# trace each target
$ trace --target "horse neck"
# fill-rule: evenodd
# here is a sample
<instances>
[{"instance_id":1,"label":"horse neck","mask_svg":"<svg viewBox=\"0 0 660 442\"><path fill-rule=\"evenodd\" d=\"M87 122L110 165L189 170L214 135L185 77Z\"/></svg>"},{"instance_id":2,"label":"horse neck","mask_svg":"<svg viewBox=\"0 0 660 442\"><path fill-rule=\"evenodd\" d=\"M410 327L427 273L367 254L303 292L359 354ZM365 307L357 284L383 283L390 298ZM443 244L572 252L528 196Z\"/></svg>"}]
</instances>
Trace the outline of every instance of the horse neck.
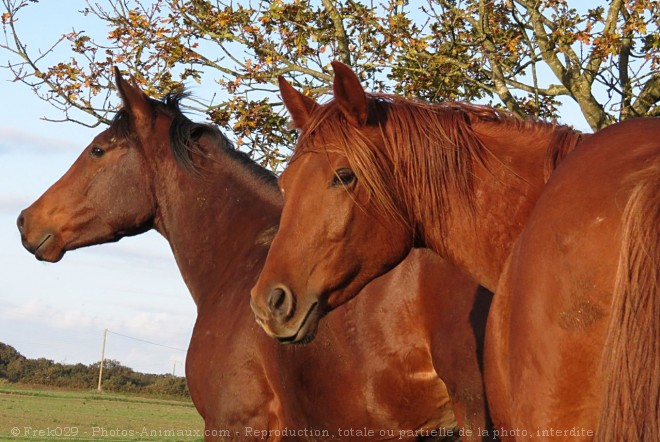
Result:
<instances>
[{"instance_id":1,"label":"horse neck","mask_svg":"<svg viewBox=\"0 0 660 442\"><path fill-rule=\"evenodd\" d=\"M158 207L155 228L168 240L183 278L198 308L204 303L223 294L240 293L249 297L249 289L255 282L268 249L266 234L278 224L281 210L280 195L277 186L266 183L228 153L218 150L209 155L198 176L185 171L171 159L160 163L155 175L159 177L155 187Z\"/></svg>"},{"instance_id":2,"label":"horse neck","mask_svg":"<svg viewBox=\"0 0 660 442\"><path fill-rule=\"evenodd\" d=\"M519 123L514 128L512 123L477 121L472 124L474 134L485 149L483 157L479 160L473 157L471 168L473 174L471 196L474 202L469 209L458 201L462 196L452 195L443 213L445 217L445 231L441 232L436 229L425 232L425 243L444 254L489 290L494 291L505 263L541 192L551 169L578 143L580 134L565 127L556 127L541 123ZM437 220L425 220L422 225L437 225Z\"/></svg>"}]
</instances>

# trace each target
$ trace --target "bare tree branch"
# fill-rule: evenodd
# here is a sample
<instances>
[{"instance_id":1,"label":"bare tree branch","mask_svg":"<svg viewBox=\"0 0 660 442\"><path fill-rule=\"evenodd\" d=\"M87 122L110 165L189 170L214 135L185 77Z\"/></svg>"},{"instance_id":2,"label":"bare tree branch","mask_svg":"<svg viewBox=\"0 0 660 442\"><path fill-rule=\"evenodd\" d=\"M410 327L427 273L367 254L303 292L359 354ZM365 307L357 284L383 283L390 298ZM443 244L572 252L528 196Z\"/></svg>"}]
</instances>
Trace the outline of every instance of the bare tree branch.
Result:
<instances>
[{"instance_id":1,"label":"bare tree branch","mask_svg":"<svg viewBox=\"0 0 660 442\"><path fill-rule=\"evenodd\" d=\"M349 45L350 42L346 33L341 15L337 9L333 0L322 0L323 5L331 18L334 25L334 35L337 41L338 47L339 48L338 53L340 60L347 65L351 65L351 61Z\"/></svg>"},{"instance_id":2,"label":"bare tree branch","mask_svg":"<svg viewBox=\"0 0 660 442\"><path fill-rule=\"evenodd\" d=\"M635 116L643 116L649 113L653 106L660 102L660 73L655 72L649 81L646 82L643 88L632 106L632 114ZM654 115L657 115L660 110L656 105L656 109Z\"/></svg>"}]
</instances>

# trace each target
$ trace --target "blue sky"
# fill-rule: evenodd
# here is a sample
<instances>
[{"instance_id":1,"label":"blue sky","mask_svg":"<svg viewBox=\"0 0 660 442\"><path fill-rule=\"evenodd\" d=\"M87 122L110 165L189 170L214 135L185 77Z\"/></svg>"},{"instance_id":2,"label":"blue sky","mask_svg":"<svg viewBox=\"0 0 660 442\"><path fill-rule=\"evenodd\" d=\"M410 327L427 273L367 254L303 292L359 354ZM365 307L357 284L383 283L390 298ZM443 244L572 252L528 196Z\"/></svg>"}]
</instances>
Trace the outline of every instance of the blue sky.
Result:
<instances>
[{"instance_id":1,"label":"blue sky","mask_svg":"<svg viewBox=\"0 0 660 442\"><path fill-rule=\"evenodd\" d=\"M62 118L58 111L39 99L26 86L11 82L11 72L0 70L0 164L0 341L13 345L27 357L45 357L56 361L92 363L99 360L104 329L181 349L187 348L195 318L195 307L181 279L166 241L154 232L122 240L118 243L87 248L67 253L59 264L40 263L22 248L15 221L20 210L28 206L62 175L99 129L90 129L71 123L44 122L41 117ZM78 13L85 3L81 0L43 0L22 12L19 30L32 51L45 47L72 28L89 30L95 21ZM171 372L176 363L178 375L183 373L184 352L158 347L111 334L108 338L106 356L140 371L158 373ZM563 109L566 120L582 131L589 129L574 105ZM10 55L0 50L0 64L4 64ZM196 96L204 96L202 87L194 89Z\"/></svg>"},{"instance_id":2,"label":"blue sky","mask_svg":"<svg viewBox=\"0 0 660 442\"><path fill-rule=\"evenodd\" d=\"M194 305L176 267L167 242L155 232L124 239L118 243L91 247L67 253L59 264L40 263L22 247L15 222L19 212L30 204L63 174L100 129L88 129L72 123L54 123L42 121L41 117L62 118L58 111L39 99L24 85L9 82L12 74L0 69L0 95L3 102L0 113L0 340L15 347L27 357L45 357L56 361L92 363L99 360L104 329L181 349L187 348L196 314ZM23 11L19 30L32 49L45 48L61 34L70 31L72 26L82 30L92 22L76 12L85 5L79 0L46 0ZM156 373L171 372L176 364L177 374L183 374L184 352L159 347L109 334L105 357L116 359L137 370ZM10 54L0 50L0 60L5 63Z\"/></svg>"}]
</instances>

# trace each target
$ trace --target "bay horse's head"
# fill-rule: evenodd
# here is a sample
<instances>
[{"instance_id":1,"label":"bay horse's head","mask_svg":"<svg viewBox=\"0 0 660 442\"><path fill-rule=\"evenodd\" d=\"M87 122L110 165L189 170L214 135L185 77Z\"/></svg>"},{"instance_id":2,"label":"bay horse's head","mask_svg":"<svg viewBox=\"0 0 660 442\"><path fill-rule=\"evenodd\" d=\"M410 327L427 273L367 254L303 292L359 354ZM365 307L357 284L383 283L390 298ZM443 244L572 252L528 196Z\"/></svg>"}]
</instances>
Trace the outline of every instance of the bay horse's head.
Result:
<instances>
[{"instance_id":1,"label":"bay horse's head","mask_svg":"<svg viewBox=\"0 0 660 442\"><path fill-rule=\"evenodd\" d=\"M155 155L147 150L152 147L169 143L168 125L163 128L153 108L153 102L139 88L128 83L115 68L116 86L123 103L122 109L118 112L109 128L97 135L81 154L66 173L35 202L19 215L17 222L24 247L42 261L58 262L66 251L85 246L119 240L123 236L141 233L151 228L156 212L156 206L152 189L150 159Z\"/></svg>"},{"instance_id":2,"label":"bay horse's head","mask_svg":"<svg viewBox=\"0 0 660 442\"><path fill-rule=\"evenodd\" d=\"M304 342L313 339L320 317L351 299L371 280L389 270L405 258L413 243L413 229L400 214L398 202L391 189L384 185L383 175L393 179L396 171L384 164L374 169L371 165L386 141L382 133L388 116L385 101L366 94L357 77L346 65L334 62L334 99L322 106L293 88L280 77L280 90L284 102L300 135L293 158L279 180L285 202L279 230L273 242L259 280L252 292L252 306L258 321L268 334L286 343Z\"/></svg>"}]
</instances>

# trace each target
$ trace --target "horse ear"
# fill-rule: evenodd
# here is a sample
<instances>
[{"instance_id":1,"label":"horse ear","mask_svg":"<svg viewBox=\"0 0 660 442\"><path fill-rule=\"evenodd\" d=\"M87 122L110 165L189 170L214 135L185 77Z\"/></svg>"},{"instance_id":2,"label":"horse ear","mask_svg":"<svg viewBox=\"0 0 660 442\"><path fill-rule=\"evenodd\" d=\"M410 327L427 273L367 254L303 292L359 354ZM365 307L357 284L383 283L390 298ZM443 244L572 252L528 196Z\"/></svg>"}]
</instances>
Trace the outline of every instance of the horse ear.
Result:
<instances>
[{"instance_id":1,"label":"horse ear","mask_svg":"<svg viewBox=\"0 0 660 442\"><path fill-rule=\"evenodd\" d=\"M138 88L139 90L139 85L135 77L132 73L129 73L130 79L130 83L134 88Z\"/></svg>"},{"instance_id":2,"label":"horse ear","mask_svg":"<svg viewBox=\"0 0 660 442\"><path fill-rule=\"evenodd\" d=\"M332 61L332 65L335 75L333 85L334 98L337 104L348 121L355 126L360 127L366 124L368 116L367 97L358 77L347 65L337 61Z\"/></svg>"},{"instance_id":3,"label":"horse ear","mask_svg":"<svg viewBox=\"0 0 660 442\"><path fill-rule=\"evenodd\" d=\"M148 97L135 85L132 85L123 78L118 68L115 65L114 70L116 86L124 107L135 121L136 125L143 124L148 120L151 114L151 107L148 101ZM130 78L134 81L133 77Z\"/></svg>"},{"instance_id":4,"label":"horse ear","mask_svg":"<svg viewBox=\"0 0 660 442\"><path fill-rule=\"evenodd\" d=\"M293 126L298 129L302 129L309 120L311 114L318 105L314 100L306 96L292 87L282 76L278 76L278 80L280 91L284 104L292 118Z\"/></svg>"}]
</instances>

